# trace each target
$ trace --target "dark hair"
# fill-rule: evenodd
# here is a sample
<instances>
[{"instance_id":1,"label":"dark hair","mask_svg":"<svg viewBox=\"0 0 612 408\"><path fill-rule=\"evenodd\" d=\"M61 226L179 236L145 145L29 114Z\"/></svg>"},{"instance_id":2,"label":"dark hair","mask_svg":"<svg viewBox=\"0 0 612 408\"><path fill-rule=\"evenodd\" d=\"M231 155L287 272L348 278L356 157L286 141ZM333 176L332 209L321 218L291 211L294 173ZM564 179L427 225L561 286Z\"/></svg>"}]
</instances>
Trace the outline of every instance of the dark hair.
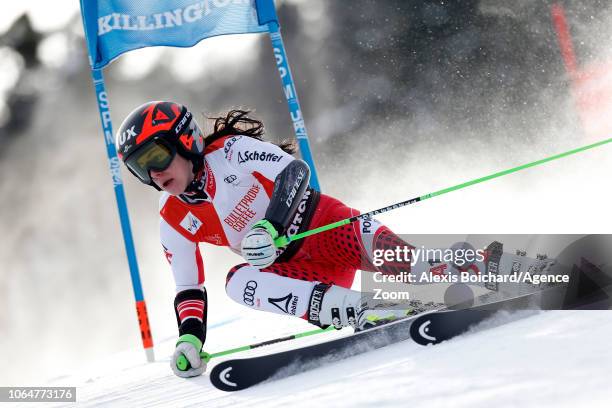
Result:
<instances>
[{"instance_id":1,"label":"dark hair","mask_svg":"<svg viewBox=\"0 0 612 408\"><path fill-rule=\"evenodd\" d=\"M222 137L232 135L241 135L264 141L263 137L264 133L264 124L259 120L251 118L247 115L251 112L239 109L230 110L225 116L207 118L214 121L214 125L213 132L205 138L205 144L208 145ZM277 144L283 151L292 154L297 151L296 143L292 140L285 140Z\"/></svg>"}]
</instances>

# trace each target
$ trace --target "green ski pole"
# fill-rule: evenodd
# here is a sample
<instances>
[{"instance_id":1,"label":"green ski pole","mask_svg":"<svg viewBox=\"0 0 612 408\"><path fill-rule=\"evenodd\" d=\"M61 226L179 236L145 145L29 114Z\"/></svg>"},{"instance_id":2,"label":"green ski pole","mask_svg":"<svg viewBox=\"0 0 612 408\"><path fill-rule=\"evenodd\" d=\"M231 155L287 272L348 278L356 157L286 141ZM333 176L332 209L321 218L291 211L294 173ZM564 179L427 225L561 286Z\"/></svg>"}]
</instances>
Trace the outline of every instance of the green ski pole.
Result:
<instances>
[{"instance_id":1,"label":"green ski pole","mask_svg":"<svg viewBox=\"0 0 612 408\"><path fill-rule=\"evenodd\" d=\"M604 145L608 143L612 142L612 137L598 142L561 153L542 159L505 170L459 184L427 194L391 205L356 216L342 220L294 235L289 237L285 236L278 237L275 241L277 248L283 247L294 241L301 239L351 223L361 219L367 219L379 214L386 212L455 191L493 179L497 178L529 168L591 149Z\"/></svg>"},{"instance_id":2,"label":"green ski pole","mask_svg":"<svg viewBox=\"0 0 612 408\"><path fill-rule=\"evenodd\" d=\"M335 329L331 326L324 329L318 329L294 334L270 340L262 342L230 349L214 353L200 352L200 356L205 362L209 362L213 358L221 357L227 355L249 350L260 347L267 346L273 344L292 340L326 332ZM177 367L182 371L188 370L190 366L188 361L182 354L177 360Z\"/></svg>"}]
</instances>

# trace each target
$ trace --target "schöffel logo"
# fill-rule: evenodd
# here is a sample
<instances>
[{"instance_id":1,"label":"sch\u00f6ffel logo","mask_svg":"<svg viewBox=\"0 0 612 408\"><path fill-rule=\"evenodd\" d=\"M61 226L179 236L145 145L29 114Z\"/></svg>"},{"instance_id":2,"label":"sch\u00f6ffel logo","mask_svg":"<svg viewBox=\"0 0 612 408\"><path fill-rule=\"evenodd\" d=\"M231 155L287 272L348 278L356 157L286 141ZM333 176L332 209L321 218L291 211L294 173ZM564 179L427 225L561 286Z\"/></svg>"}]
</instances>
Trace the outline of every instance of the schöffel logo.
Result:
<instances>
[{"instance_id":1,"label":"sch\u00f6ffel logo","mask_svg":"<svg viewBox=\"0 0 612 408\"><path fill-rule=\"evenodd\" d=\"M243 292L243 301L246 305L250 306L254 306L255 294L257 286L257 282L253 280L251 280L247 282Z\"/></svg>"},{"instance_id":2,"label":"sch\u00f6ffel logo","mask_svg":"<svg viewBox=\"0 0 612 408\"><path fill-rule=\"evenodd\" d=\"M283 312L287 314L295 315L297 310L297 305L299 298L298 296L294 296L290 293L284 297L278 298L268 298L268 302L279 309Z\"/></svg>"},{"instance_id":3,"label":"sch\u00f6ffel logo","mask_svg":"<svg viewBox=\"0 0 612 408\"><path fill-rule=\"evenodd\" d=\"M238 154L238 163L244 163L248 161L263 161L280 162L283 156L263 151L260 152L256 151L252 152L247 150L248 151L240 152Z\"/></svg>"}]
</instances>

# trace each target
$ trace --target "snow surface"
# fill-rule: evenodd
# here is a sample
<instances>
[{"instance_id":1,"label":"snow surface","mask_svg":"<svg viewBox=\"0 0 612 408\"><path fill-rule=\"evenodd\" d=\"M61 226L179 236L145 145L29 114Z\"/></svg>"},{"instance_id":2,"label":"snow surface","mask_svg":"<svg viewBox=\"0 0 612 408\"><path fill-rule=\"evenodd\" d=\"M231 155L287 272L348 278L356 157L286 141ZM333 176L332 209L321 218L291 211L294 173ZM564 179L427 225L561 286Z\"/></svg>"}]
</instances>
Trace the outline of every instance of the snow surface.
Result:
<instances>
[{"instance_id":1,"label":"snow surface","mask_svg":"<svg viewBox=\"0 0 612 408\"><path fill-rule=\"evenodd\" d=\"M459 337L435 346L424 347L407 341L238 392L228 393L216 389L210 383L207 375L187 380L175 377L168 365L175 337L169 337L156 345L157 363L145 363L142 350L127 351L97 363L81 373L53 380L49 385L76 385L78 405L89 407L105 406L120 407L156 406L187 407L257 407L346 406L471 407L608 407L612 401L612 388L610 384L612 322L609 311L551 311L500 314ZM247 318L238 315L210 324L207 346L209 353L245 343L245 333L259 333L246 341L261 341L278 335L309 329L308 324L289 318L271 319L268 313L255 313ZM258 353L274 351L350 333L346 329L340 332L329 333L259 349Z\"/></svg>"}]
</instances>

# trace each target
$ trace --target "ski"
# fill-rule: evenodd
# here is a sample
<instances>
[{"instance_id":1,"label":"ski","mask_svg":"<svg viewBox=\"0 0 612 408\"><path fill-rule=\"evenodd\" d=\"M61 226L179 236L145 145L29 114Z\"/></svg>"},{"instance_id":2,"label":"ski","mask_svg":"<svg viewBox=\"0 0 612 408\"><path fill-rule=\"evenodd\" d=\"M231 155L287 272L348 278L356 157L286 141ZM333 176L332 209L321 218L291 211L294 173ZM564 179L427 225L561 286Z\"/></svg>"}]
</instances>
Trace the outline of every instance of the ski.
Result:
<instances>
[{"instance_id":1,"label":"ski","mask_svg":"<svg viewBox=\"0 0 612 408\"><path fill-rule=\"evenodd\" d=\"M428 314L419 319L415 319L414 324L410 327L412 339L418 344L422 345L437 344L443 341L448 340L465 332L475 325L492 316L496 312L492 310L465 309L467 310L447 311Z\"/></svg>"},{"instance_id":2,"label":"ski","mask_svg":"<svg viewBox=\"0 0 612 408\"><path fill-rule=\"evenodd\" d=\"M417 344L424 345L436 344L464 333L474 326L491 317L495 314L504 310L509 311L539 309L542 304L543 299L555 299L565 288L559 286L498 301L486 302L487 295L478 299L486 301L481 304L464 309L450 310L441 310L423 313L417 316L410 327L410 336Z\"/></svg>"},{"instance_id":3,"label":"ski","mask_svg":"<svg viewBox=\"0 0 612 408\"><path fill-rule=\"evenodd\" d=\"M318 366L323 362L336 361L384 347L410 338L409 328L412 322L417 316L409 316L390 323L352 334L348 336L321 343L281 352L256 357L226 360L216 365L210 373L210 381L217 388L224 391L236 391L244 389L276 377L285 377L309 370Z\"/></svg>"},{"instance_id":4,"label":"ski","mask_svg":"<svg viewBox=\"0 0 612 408\"><path fill-rule=\"evenodd\" d=\"M309 370L325 362L343 359L413 338L420 344L434 344L453 337L464 332L473 325L489 317L501 308L518 308L535 297L537 293L522 294L511 299L495 302L501 296L508 296L502 288L496 285L488 288L492 293L478 298L480 306L458 311L428 311L418 310L418 314L344 337L317 344L256 357L226 360L213 367L209 377L212 384L217 388L224 391L238 391L277 377L285 377ZM479 270L492 271L502 274L516 273L524 269L531 269L538 265L537 269L541 271L550 265L551 260L539 257L535 260L526 257L524 252L519 251L515 254L504 254L502 243L494 242L488 247L489 255Z\"/></svg>"},{"instance_id":5,"label":"ski","mask_svg":"<svg viewBox=\"0 0 612 408\"><path fill-rule=\"evenodd\" d=\"M286 377L312 369L330 361L336 361L410 339L421 345L437 344L443 341L451 339L465 332L470 328L502 310L524 310L532 306L538 306L544 296L553 296L557 288L550 288L546 290L530 293L499 301L489 301L493 294L484 295L478 298L480 305L460 310L437 310L425 312L344 337L317 344L256 357L227 360L215 365L210 374L210 381L217 388L224 391L238 391L277 377Z\"/></svg>"}]
</instances>

